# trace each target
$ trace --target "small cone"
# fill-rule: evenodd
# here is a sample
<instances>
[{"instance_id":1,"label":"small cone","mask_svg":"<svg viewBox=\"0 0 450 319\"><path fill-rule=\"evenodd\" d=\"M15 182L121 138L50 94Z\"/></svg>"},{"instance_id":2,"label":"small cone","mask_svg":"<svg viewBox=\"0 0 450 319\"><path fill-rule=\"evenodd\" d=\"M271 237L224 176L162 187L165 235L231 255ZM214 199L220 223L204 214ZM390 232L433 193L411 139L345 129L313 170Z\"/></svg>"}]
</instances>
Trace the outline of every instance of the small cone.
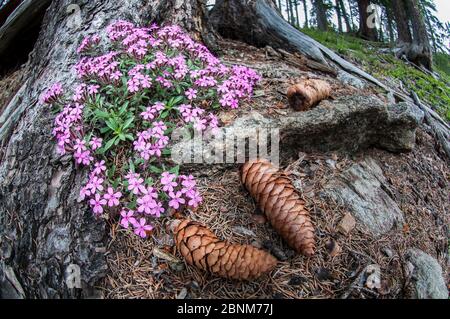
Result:
<instances>
[{"instance_id":1,"label":"small cone","mask_svg":"<svg viewBox=\"0 0 450 319\"><path fill-rule=\"evenodd\" d=\"M242 182L265 214L270 223L281 236L285 239L287 243L299 253L308 256L312 256L315 250L314 227L312 223L308 212L305 207L305 203L298 195L290 180L268 161L261 159L246 162L242 169Z\"/></svg>"},{"instance_id":2,"label":"small cone","mask_svg":"<svg viewBox=\"0 0 450 319\"><path fill-rule=\"evenodd\" d=\"M187 263L225 278L243 280L254 279L270 271L276 266L277 262L276 258L264 251L249 245L243 245L231 244L225 241L221 241L208 229L199 223L187 220L183 220L175 229L175 237L177 249L185 259Z\"/></svg>"},{"instance_id":3,"label":"small cone","mask_svg":"<svg viewBox=\"0 0 450 319\"><path fill-rule=\"evenodd\" d=\"M321 80L313 79L307 79L309 80L304 80L294 85L289 88L287 94L289 103L292 108L297 111L306 111L314 107L321 101L328 98L331 93L331 86L326 82Z\"/></svg>"}]
</instances>

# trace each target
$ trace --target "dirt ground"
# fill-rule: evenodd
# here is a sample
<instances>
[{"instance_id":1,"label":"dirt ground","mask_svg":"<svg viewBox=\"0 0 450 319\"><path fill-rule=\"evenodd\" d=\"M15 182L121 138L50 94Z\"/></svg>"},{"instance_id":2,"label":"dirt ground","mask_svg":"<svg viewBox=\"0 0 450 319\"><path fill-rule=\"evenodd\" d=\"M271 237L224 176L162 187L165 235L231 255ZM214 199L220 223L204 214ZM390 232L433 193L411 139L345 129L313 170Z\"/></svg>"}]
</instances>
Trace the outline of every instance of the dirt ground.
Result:
<instances>
[{"instance_id":1,"label":"dirt ground","mask_svg":"<svg viewBox=\"0 0 450 319\"><path fill-rule=\"evenodd\" d=\"M111 240L107 249L108 275L98 288L102 291L105 298L329 298L398 298L411 296L411 281L404 267L406 249L418 248L438 259L448 279L449 225L450 170L448 164L439 157L432 138L424 129L419 129L415 151L405 154L393 154L382 150L372 149L356 154L334 153L307 153L298 152L282 159L281 167L287 169L298 182L301 194L307 201L312 218L316 226L317 254L311 258L296 255L272 229L240 182L238 165L228 170L212 169L195 172L204 201L197 211L186 211L185 215L208 226L220 237L235 243L246 243L268 250L279 259L279 264L273 272L253 282L238 282L218 278L178 261L170 261L155 256L155 248L180 258L174 248L172 236L166 232L165 224L171 218L161 218L152 239L143 240L112 223L110 229ZM393 231L380 238L374 238L358 225L349 236L340 235L336 229L339 222L346 212L345 208L322 198L320 194L326 182L365 156L370 156L375 159L382 169L391 187L388 191L403 212L406 224L401 231ZM247 103L238 110L229 112L221 116L223 124L253 109L257 109L271 116L286 114L286 87L300 78L309 77L326 78L333 86L333 97L352 94L378 94L372 87L363 91L343 86L332 75L300 67L281 58L269 56L264 49L257 49L234 42L226 42L223 59L227 63L244 64L254 68L264 76L253 102ZM382 287L379 291L353 286L365 267L370 264L378 264L381 268ZM337 245L343 249L336 255L329 252ZM326 164L327 158L336 162L335 168Z\"/></svg>"}]
</instances>

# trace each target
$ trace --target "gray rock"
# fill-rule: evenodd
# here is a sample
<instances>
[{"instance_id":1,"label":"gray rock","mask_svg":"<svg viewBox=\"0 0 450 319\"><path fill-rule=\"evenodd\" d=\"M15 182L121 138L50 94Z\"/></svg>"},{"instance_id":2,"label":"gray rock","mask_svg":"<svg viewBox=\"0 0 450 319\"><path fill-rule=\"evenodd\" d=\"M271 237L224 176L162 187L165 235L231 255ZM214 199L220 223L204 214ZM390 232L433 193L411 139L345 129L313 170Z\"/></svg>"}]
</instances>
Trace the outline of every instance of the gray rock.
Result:
<instances>
[{"instance_id":1,"label":"gray rock","mask_svg":"<svg viewBox=\"0 0 450 319\"><path fill-rule=\"evenodd\" d=\"M325 196L333 199L339 203L348 207L359 223L366 227L372 235L378 236L387 233L395 226L403 223L403 216L401 211L397 205L383 188L386 183L382 170L372 158L366 158L365 160L352 166L326 185L323 192Z\"/></svg>"},{"instance_id":2,"label":"gray rock","mask_svg":"<svg viewBox=\"0 0 450 319\"><path fill-rule=\"evenodd\" d=\"M259 134L278 129L279 135L284 137L280 141L281 151L294 149L305 151L321 151L325 152L334 150L355 151L375 146L394 152L411 151L415 143L415 133L417 128L423 120L423 113L416 105L404 103L387 105L375 97L354 95L329 102L322 102L318 107L306 112L297 112L291 111L286 115L280 115L270 118L255 111L245 116L239 118L232 124L222 129L217 137L209 139L197 140L185 138L172 139L179 142L173 146L172 151L175 161L187 163L186 156L194 158L193 163L224 163L223 154L225 149L227 156L234 151L242 160L245 149L237 147L232 137L242 140L246 138L254 145ZM276 135L272 142L272 153L278 150L278 140Z\"/></svg>"},{"instance_id":3,"label":"gray rock","mask_svg":"<svg viewBox=\"0 0 450 319\"><path fill-rule=\"evenodd\" d=\"M356 77L342 70L340 70L337 75L337 79L341 81L341 82L345 84L350 85L357 88L362 89L366 87L366 85L363 81Z\"/></svg>"},{"instance_id":4,"label":"gray rock","mask_svg":"<svg viewBox=\"0 0 450 319\"><path fill-rule=\"evenodd\" d=\"M414 297L420 299L448 299L449 295L447 287L443 275L443 271L436 259L420 250L416 249L410 249L407 253L407 259L412 265L412 278L414 283L415 291Z\"/></svg>"}]
</instances>

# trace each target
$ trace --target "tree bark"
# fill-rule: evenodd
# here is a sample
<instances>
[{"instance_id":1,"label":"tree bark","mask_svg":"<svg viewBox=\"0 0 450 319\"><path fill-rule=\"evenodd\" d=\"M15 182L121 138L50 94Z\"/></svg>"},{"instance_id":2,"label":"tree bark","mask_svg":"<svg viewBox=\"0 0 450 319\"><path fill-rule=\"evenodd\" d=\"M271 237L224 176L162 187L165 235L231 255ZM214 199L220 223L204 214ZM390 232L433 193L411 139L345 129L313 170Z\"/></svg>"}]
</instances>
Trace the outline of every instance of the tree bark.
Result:
<instances>
[{"instance_id":1,"label":"tree bark","mask_svg":"<svg viewBox=\"0 0 450 319\"><path fill-rule=\"evenodd\" d=\"M377 35L376 28L371 28L368 23L368 14L367 10L369 5L370 5L370 0L358 0L359 20L359 36L363 38L364 39L371 41L377 41Z\"/></svg>"},{"instance_id":2,"label":"tree bark","mask_svg":"<svg viewBox=\"0 0 450 319\"><path fill-rule=\"evenodd\" d=\"M346 71L353 73L387 90L390 90L379 81L373 77L342 58L331 50L301 32L293 27L278 14L276 7L271 1L265 0L252 1L250 0L218 0L215 5L210 14L210 21L221 35L227 38L236 39L260 47L264 47L268 45L276 49L282 49L293 52L299 52L309 58L326 65L331 61Z\"/></svg>"},{"instance_id":3,"label":"tree bark","mask_svg":"<svg viewBox=\"0 0 450 319\"><path fill-rule=\"evenodd\" d=\"M413 32L413 41L412 45L409 49L407 56L408 60L420 66L426 67L427 71L432 69L432 52L428 35L423 15L422 14L417 0L406 0L408 7L408 12L410 12L411 19Z\"/></svg>"},{"instance_id":4,"label":"tree bark","mask_svg":"<svg viewBox=\"0 0 450 319\"><path fill-rule=\"evenodd\" d=\"M408 22L409 20L406 14L406 8L404 0L396 0L392 2L392 8L396 22L398 37L397 41L399 44L410 43L412 42L412 38L411 33Z\"/></svg>"},{"instance_id":5,"label":"tree bark","mask_svg":"<svg viewBox=\"0 0 450 319\"><path fill-rule=\"evenodd\" d=\"M300 27L300 18L299 14L298 5L299 5L298 0L295 0L294 2L295 8L296 22L296 26L299 27Z\"/></svg>"},{"instance_id":6,"label":"tree bark","mask_svg":"<svg viewBox=\"0 0 450 319\"><path fill-rule=\"evenodd\" d=\"M323 2L323 0L315 0L314 3L316 11L316 13L318 29L322 31L326 31L328 30L328 26L327 11Z\"/></svg>"},{"instance_id":7,"label":"tree bark","mask_svg":"<svg viewBox=\"0 0 450 319\"><path fill-rule=\"evenodd\" d=\"M389 37L390 43L393 44L395 40L394 38L393 21L392 12L390 7L387 7L386 10L387 28L388 26Z\"/></svg>"},{"instance_id":8,"label":"tree bark","mask_svg":"<svg viewBox=\"0 0 450 319\"><path fill-rule=\"evenodd\" d=\"M11 14L20 4L23 0L11 0L6 3L7 4L0 3L0 26L4 24L5 23L7 19Z\"/></svg>"},{"instance_id":9,"label":"tree bark","mask_svg":"<svg viewBox=\"0 0 450 319\"><path fill-rule=\"evenodd\" d=\"M341 15L343 16L344 20L347 30L347 32L352 32L352 27L350 22L349 17L346 10L343 0L338 0L340 9L341 11Z\"/></svg>"},{"instance_id":10,"label":"tree bark","mask_svg":"<svg viewBox=\"0 0 450 319\"><path fill-rule=\"evenodd\" d=\"M306 0L303 0L303 4L305 19L305 25L304 23L305 28L309 28L308 15L308 9Z\"/></svg>"},{"instance_id":11,"label":"tree bark","mask_svg":"<svg viewBox=\"0 0 450 319\"><path fill-rule=\"evenodd\" d=\"M397 25L398 35L398 44L399 48L396 54L399 58L403 57L420 67L422 67L428 70L432 70L432 54L428 36L424 20L419 8L417 0L400 0L398 1L393 1L393 9ZM413 37L411 34L411 30L409 26L409 21L411 22Z\"/></svg>"},{"instance_id":12,"label":"tree bark","mask_svg":"<svg viewBox=\"0 0 450 319\"><path fill-rule=\"evenodd\" d=\"M119 19L128 20L138 25L148 25L150 21L176 23L187 29L195 37L209 41L204 22L204 11L200 1L142 0L115 1L111 0L84 1L80 6L81 26L74 22L74 16L65 12L73 0L54 0L46 12L38 39L26 67L27 80L7 107L4 114L8 120L2 123L0 130L1 153L0 160L0 297L21 298L69 298L97 296L92 288L106 272L105 254L107 237L104 221L96 219L86 205L78 202L78 191L88 172L75 169L73 161L68 158L57 155L51 133L54 119L50 111L38 101L40 94L53 83L59 81L67 88L76 81L72 68L77 59L76 49L84 36L103 31L106 26ZM80 271L80 283L74 280Z\"/></svg>"},{"instance_id":13,"label":"tree bark","mask_svg":"<svg viewBox=\"0 0 450 319\"><path fill-rule=\"evenodd\" d=\"M341 12L340 5L338 0L336 0L335 3L335 8L337 16L338 25L338 29L339 33L342 33L343 31L342 15Z\"/></svg>"}]
</instances>

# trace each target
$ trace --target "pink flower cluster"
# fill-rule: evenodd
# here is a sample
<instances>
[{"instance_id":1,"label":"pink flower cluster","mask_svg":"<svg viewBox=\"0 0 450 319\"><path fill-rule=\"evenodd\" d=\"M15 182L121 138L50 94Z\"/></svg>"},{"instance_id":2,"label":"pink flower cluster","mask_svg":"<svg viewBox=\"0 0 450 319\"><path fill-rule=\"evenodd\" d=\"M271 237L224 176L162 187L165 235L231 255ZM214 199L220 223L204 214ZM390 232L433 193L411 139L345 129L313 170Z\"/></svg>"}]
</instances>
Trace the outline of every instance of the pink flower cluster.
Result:
<instances>
[{"instance_id":1,"label":"pink flower cluster","mask_svg":"<svg viewBox=\"0 0 450 319\"><path fill-rule=\"evenodd\" d=\"M62 84L58 83L54 83L48 90L43 93L41 97L41 101L42 103L51 104L57 102L58 98L62 96L63 92Z\"/></svg>"},{"instance_id":2,"label":"pink flower cluster","mask_svg":"<svg viewBox=\"0 0 450 319\"><path fill-rule=\"evenodd\" d=\"M116 83L121 77L123 75L119 68L119 63L116 59L118 55L118 52L109 52L109 53L96 57L84 57L75 65L75 69L79 78L87 80L91 79L100 81L102 83Z\"/></svg>"},{"instance_id":3,"label":"pink flower cluster","mask_svg":"<svg viewBox=\"0 0 450 319\"><path fill-rule=\"evenodd\" d=\"M254 85L260 80L260 76L253 70L246 67L238 66L233 66L231 76L219 86L218 91L222 96L220 100L220 104L224 107L237 108L238 106L239 100L243 98L252 94Z\"/></svg>"},{"instance_id":4,"label":"pink flower cluster","mask_svg":"<svg viewBox=\"0 0 450 319\"><path fill-rule=\"evenodd\" d=\"M133 142L134 148L140 155L140 157L147 161L152 157L161 157L163 149L168 145L169 141L169 137L163 134L167 128L163 121L159 121L152 123L152 127L144 131L137 133L137 139Z\"/></svg>"},{"instance_id":5,"label":"pink flower cluster","mask_svg":"<svg viewBox=\"0 0 450 319\"><path fill-rule=\"evenodd\" d=\"M175 209L179 209L181 205L185 204L191 207L197 207L202 200L200 195L196 188L196 181L192 175L187 176L185 175L177 176L168 172L164 172L161 176L161 180L160 181L163 186L163 191L170 197L169 206Z\"/></svg>"},{"instance_id":6,"label":"pink flower cluster","mask_svg":"<svg viewBox=\"0 0 450 319\"><path fill-rule=\"evenodd\" d=\"M78 48L76 53L80 54L89 50L98 45L100 41L100 37L98 35L94 35L92 36L88 36L83 39L81 44Z\"/></svg>"},{"instance_id":7,"label":"pink flower cluster","mask_svg":"<svg viewBox=\"0 0 450 319\"><path fill-rule=\"evenodd\" d=\"M205 46L194 41L177 26L168 26L161 28L154 25L149 28L137 28L133 25L124 21L119 21L108 28L108 35L112 41L120 43L128 54L140 61L145 57L152 56L150 62L143 64L137 64L129 73L128 89L132 94L149 88L154 84L158 84L164 89L173 89L178 82L185 81L192 82L193 87L186 90L185 94L189 101L193 102L196 98L200 98L210 89L215 89L220 94L219 101L222 107L237 108L241 99L252 96L253 88L260 79L259 75L253 70L243 66L227 67L211 54ZM195 68L188 68L187 58L194 62Z\"/></svg>"},{"instance_id":8,"label":"pink flower cluster","mask_svg":"<svg viewBox=\"0 0 450 319\"><path fill-rule=\"evenodd\" d=\"M90 173L79 194L79 199L87 201L96 217L111 211L120 212L120 225L127 229L131 228L137 236L145 238L153 228L151 221L172 210L198 207L202 200L193 175L178 175L168 168L164 156L170 144L168 133L174 127L188 125L198 131L217 131L219 126L218 118L209 108L214 107L237 108L240 101L251 97L253 89L260 77L255 71L243 66L227 67L203 45L194 41L179 26L163 26L137 27L127 21L119 21L107 27L107 35L115 50L102 54L96 53L96 48L102 39L96 34L84 38L76 51L83 56L75 66L76 73L81 83L75 87L69 100L64 100L62 86L56 83L42 95L42 102L64 106L55 119L53 134L57 141L57 149L60 154L71 153L76 164L90 167ZM117 159L124 161L118 165Z\"/></svg>"},{"instance_id":9,"label":"pink flower cluster","mask_svg":"<svg viewBox=\"0 0 450 319\"><path fill-rule=\"evenodd\" d=\"M181 115L182 115L183 121L187 124L191 123L198 132L202 132L206 130L210 130L213 134L218 131L219 122L216 116L212 113L204 114L205 113L204 109L198 107L194 107L188 104L181 104L178 109Z\"/></svg>"}]
</instances>

